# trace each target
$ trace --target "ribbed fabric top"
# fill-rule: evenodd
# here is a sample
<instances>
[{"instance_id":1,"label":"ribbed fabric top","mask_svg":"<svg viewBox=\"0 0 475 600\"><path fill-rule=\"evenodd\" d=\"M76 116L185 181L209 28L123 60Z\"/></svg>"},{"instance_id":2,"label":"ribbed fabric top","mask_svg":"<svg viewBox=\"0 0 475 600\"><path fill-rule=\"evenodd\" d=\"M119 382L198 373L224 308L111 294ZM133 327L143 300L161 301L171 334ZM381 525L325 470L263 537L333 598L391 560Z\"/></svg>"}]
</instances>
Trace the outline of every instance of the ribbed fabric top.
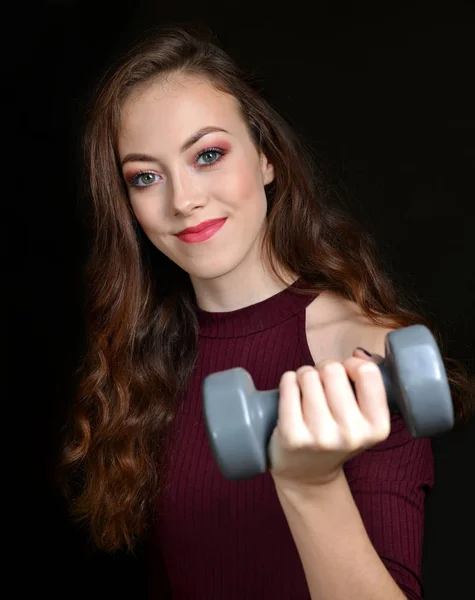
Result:
<instances>
[{"instance_id":1,"label":"ribbed fabric top","mask_svg":"<svg viewBox=\"0 0 475 600\"><path fill-rule=\"evenodd\" d=\"M181 400L170 443L167 484L157 507L153 540L155 548L151 555L154 584L151 597L155 599L170 597L174 600L308 600L310 596L300 558L276 493L273 479L268 472L244 481L227 481L216 466L206 435L202 407L202 383L207 374L240 366L249 371L258 390L277 389L282 374L306 364L314 365L306 337L306 309L315 297L295 294L294 289L299 282L266 300L232 312L212 313L197 309L200 326L198 361L186 392ZM425 494L433 484L433 458L430 439L416 440L409 435L401 418L393 415L391 435L385 441L347 462L344 468L354 498L375 548L396 581L410 599L422 599L421 564ZM167 582L158 576L164 564Z\"/></svg>"}]
</instances>

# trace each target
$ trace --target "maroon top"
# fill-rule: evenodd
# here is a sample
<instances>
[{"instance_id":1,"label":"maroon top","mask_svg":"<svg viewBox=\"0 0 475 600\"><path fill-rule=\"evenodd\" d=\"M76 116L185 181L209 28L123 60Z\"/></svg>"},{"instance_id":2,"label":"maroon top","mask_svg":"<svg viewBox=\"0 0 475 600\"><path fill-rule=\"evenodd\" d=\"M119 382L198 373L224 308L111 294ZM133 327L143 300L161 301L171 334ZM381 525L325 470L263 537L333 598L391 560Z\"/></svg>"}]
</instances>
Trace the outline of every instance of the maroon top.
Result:
<instances>
[{"instance_id":1,"label":"maroon top","mask_svg":"<svg viewBox=\"0 0 475 600\"><path fill-rule=\"evenodd\" d=\"M202 408L202 383L207 374L239 366L249 370L257 389L275 389L284 371L314 364L306 338L305 310L314 298L295 294L291 287L264 301L232 312L220 313L198 312L200 327L198 362L178 413L174 438L170 443L169 477L165 493L157 507L153 543L160 549L173 600L208 600L279 599L306 600L310 597L301 561L275 490L273 479L268 472L244 481L228 481L220 473L212 455L205 431ZM372 543L388 570L409 599L422 599L421 568L425 495L434 483L433 458L430 439L415 439L410 436L401 418L393 415L391 434L386 440L347 462L344 467L348 482ZM164 598L163 583L156 581L152 599ZM159 557L152 553L152 571L158 580Z\"/></svg>"}]
</instances>

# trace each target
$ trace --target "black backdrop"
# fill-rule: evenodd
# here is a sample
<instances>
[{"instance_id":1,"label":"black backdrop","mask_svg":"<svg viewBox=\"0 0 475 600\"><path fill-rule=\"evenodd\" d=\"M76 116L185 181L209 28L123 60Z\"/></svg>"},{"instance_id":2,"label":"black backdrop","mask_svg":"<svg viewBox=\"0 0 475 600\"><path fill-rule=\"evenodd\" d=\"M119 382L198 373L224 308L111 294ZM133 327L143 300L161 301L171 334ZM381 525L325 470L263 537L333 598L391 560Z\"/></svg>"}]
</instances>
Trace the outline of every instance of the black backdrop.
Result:
<instances>
[{"instance_id":1,"label":"black backdrop","mask_svg":"<svg viewBox=\"0 0 475 600\"><path fill-rule=\"evenodd\" d=\"M84 259L84 238L77 211L80 158L76 149L85 97L106 63L146 29L167 22L203 23L217 33L224 48L259 77L266 96L309 139L331 177L378 240L381 252L398 278L418 293L444 333L449 354L466 362L473 374L475 327L474 255L475 86L473 74L475 53L475 10L470 2L454 1L440 6L415 4L389 6L316 2L310 5L262 3L249 6L227 3L184 3L45 0L17 6L18 14L2 22L8 39L3 62L3 114L8 136L4 166L4 204L14 212L5 229L9 242L9 344L13 422L8 427L13 440L10 458L23 484L7 495L19 511L11 551L17 599L40 595L52 598L145 598L145 561L140 547L135 557L103 555L89 551L85 536L70 525L52 477L60 430L72 391L72 377L82 342L80 270ZM423 566L427 600L462 598L473 589L475 427L475 423L435 439L436 484L427 502L427 521Z\"/></svg>"}]
</instances>

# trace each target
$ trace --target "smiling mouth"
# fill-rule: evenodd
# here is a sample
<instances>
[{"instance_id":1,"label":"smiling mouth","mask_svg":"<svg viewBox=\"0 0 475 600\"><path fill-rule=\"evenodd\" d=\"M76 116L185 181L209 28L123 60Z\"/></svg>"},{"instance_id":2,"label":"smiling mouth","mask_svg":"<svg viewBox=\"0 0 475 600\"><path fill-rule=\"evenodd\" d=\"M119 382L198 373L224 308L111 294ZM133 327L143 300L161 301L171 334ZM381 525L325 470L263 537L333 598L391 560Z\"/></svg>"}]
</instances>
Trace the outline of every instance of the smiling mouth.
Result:
<instances>
[{"instance_id":1,"label":"smiling mouth","mask_svg":"<svg viewBox=\"0 0 475 600\"><path fill-rule=\"evenodd\" d=\"M198 231L193 231L186 233L182 233L176 234L177 238L186 243L197 243L205 241L211 238L223 227L227 220L227 218L212 221L209 225L208 225Z\"/></svg>"}]
</instances>

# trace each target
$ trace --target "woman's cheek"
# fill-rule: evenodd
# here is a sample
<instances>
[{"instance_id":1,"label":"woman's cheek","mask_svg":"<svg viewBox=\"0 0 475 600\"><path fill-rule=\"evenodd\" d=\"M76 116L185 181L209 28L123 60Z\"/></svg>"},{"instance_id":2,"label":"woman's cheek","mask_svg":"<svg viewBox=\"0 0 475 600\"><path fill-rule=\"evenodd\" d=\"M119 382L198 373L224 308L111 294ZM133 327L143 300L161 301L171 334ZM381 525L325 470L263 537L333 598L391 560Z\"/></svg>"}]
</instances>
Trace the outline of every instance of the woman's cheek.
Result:
<instances>
[{"instance_id":1,"label":"woman's cheek","mask_svg":"<svg viewBox=\"0 0 475 600\"><path fill-rule=\"evenodd\" d=\"M253 175L252 169L249 169L249 165L240 165L238 162L233 170L223 170L217 183L217 190L220 196L228 203L241 205L246 202L250 201L254 201L259 191L256 178Z\"/></svg>"},{"instance_id":2,"label":"woman's cheek","mask_svg":"<svg viewBox=\"0 0 475 600\"><path fill-rule=\"evenodd\" d=\"M132 209L139 223L144 231L148 235L153 234L157 227L158 219L158 215L154 214L151 206L143 202L135 200L132 200L131 203Z\"/></svg>"}]
</instances>

